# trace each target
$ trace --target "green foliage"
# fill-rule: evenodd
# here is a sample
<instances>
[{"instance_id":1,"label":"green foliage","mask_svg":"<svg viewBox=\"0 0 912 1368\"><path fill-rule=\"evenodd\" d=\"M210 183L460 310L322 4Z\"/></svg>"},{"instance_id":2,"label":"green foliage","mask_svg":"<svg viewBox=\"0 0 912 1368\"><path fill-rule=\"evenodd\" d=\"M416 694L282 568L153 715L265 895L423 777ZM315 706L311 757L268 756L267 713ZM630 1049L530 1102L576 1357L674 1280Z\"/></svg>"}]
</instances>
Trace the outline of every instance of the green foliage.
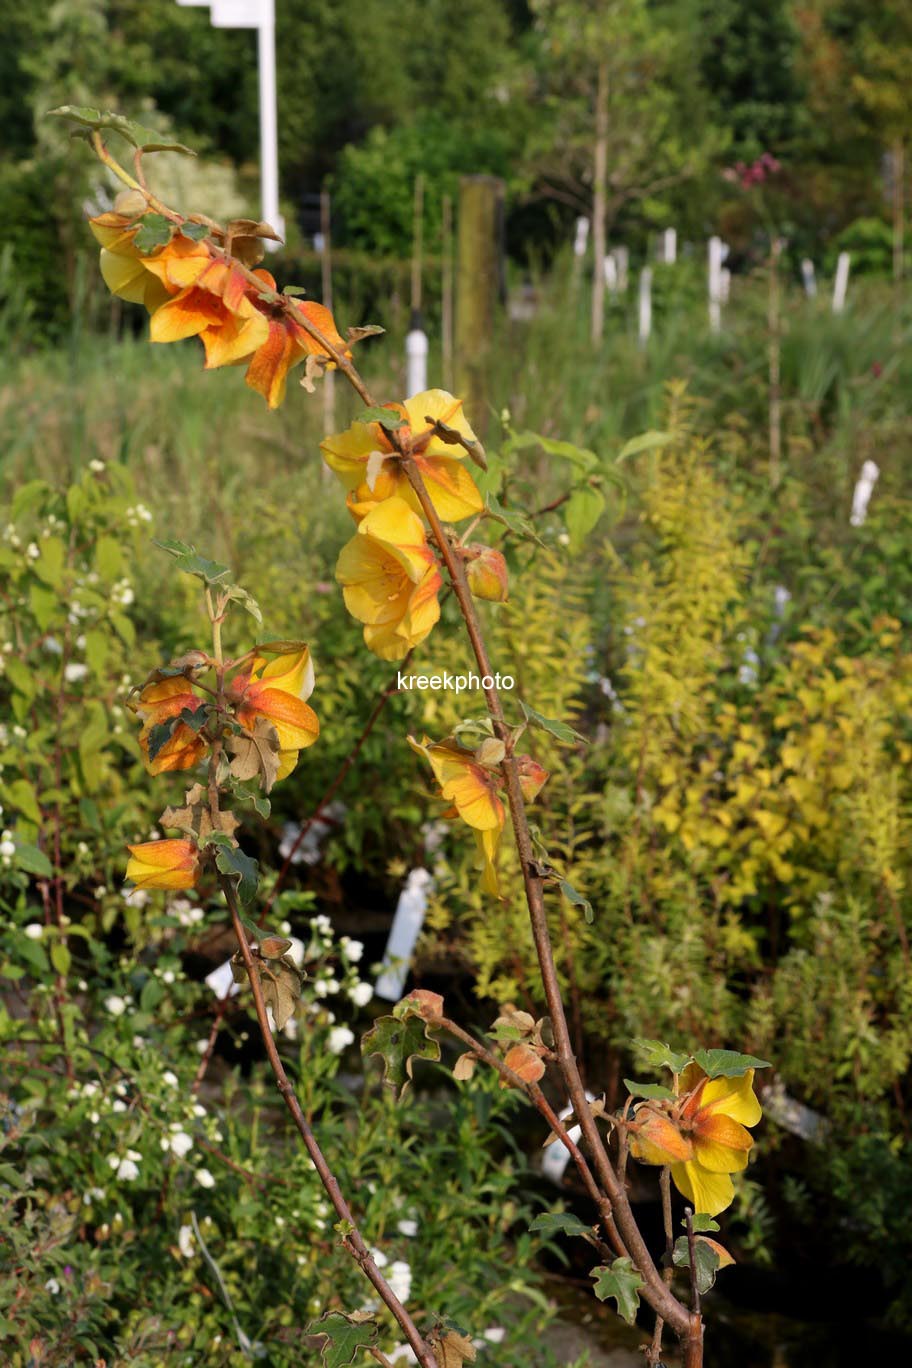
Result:
<instances>
[{"instance_id":1,"label":"green foliage","mask_svg":"<svg viewBox=\"0 0 912 1368\"><path fill-rule=\"evenodd\" d=\"M630 1325L634 1323L639 1305L638 1291L643 1285L643 1281L639 1273L633 1266L629 1257L615 1259L611 1265L594 1269L590 1275L596 1279L594 1291L596 1296L603 1301L610 1298L616 1301L618 1312Z\"/></svg>"}]
</instances>

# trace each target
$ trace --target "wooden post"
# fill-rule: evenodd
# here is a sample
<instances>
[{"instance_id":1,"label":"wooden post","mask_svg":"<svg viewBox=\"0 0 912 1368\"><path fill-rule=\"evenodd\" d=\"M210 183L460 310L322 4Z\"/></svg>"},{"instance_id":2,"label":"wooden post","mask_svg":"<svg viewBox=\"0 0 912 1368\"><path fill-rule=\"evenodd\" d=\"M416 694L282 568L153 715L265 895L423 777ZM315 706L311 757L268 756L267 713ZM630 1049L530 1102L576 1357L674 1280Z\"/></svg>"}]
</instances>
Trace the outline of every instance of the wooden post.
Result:
<instances>
[{"instance_id":1,"label":"wooden post","mask_svg":"<svg viewBox=\"0 0 912 1368\"><path fill-rule=\"evenodd\" d=\"M494 327L497 301L501 282L501 223L504 183L497 177L479 175L461 178L457 243L456 316L456 393L467 400L469 419L476 430L486 424L486 373Z\"/></svg>"},{"instance_id":2,"label":"wooden post","mask_svg":"<svg viewBox=\"0 0 912 1368\"><path fill-rule=\"evenodd\" d=\"M606 197L608 118L608 88L607 63L602 61L598 68L595 108L595 139L593 169L593 247L594 251L591 310L591 341L597 345L602 339L604 330L604 306L605 286L604 259L606 251Z\"/></svg>"},{"instance_id":3,"label":"wooden post","mask_svg":"<svg viewBox=\"0 0 912 1368\"><path fill-rule=\"evenodd\" d=\"M324 190L320 196L320 218L322 245L321 258L321 285L322 301L325 307L332 312L333 304L331 249L331 202L329 192ZM334 372L326 371L323 381L323 429L326 434L333 434L335 427L335 405ZM329 468L324 465L324 474L330 476Z\"/></svg>"},{"instance_id":4,"label":"wooden post","mask_svg":"<svg viewBox=\"0 0 912 1368\"><path fill-rule=\"evenodd\" d=\"M444 195L442 201L442 237L441 252L442 256L441 283L442 296L441 305L441 328L442 374L444 389L452 390L453 382L453 226L452 203L450 196Z\"/></svg>"},{"instance_id":5,"label":"wooden post","mask_svg":"<svg viewBox=\"0 0 912 1368\"><path fill-rule=\"evenodd\" d=\"M413 202L413 220L411 274L411 298L412 326L415 326L414 317L421 312L422 306L423 235L424 174L419 173L415 176Z\"/></svg>"},{"instance_id":6,"label":"wooden post","mask_svg":"<svg viewBox=\"0 0 912 1368\"><path fill-rule=\"evenodd\" d=\"M893 247L893 281L898 285L902 280L904 272L904 237L905 225L904 200L905 196L904 187L904 145L901 139L896 139L892 151Z\"/></svg>"},{"instance_id":7,"label":"wooden post","mask_svg":"<svg viewBox=\"0 0 912 1368\"><path fill-rule=\"evenodd\" d=\"M779 287L779 263L783 242L778 236L774 236L770 244L768 292L768 349L769 371L769 464L771 485L775 488L781 480L781 402L780 377L781 337Z\"/></svg>"}]
</instances>

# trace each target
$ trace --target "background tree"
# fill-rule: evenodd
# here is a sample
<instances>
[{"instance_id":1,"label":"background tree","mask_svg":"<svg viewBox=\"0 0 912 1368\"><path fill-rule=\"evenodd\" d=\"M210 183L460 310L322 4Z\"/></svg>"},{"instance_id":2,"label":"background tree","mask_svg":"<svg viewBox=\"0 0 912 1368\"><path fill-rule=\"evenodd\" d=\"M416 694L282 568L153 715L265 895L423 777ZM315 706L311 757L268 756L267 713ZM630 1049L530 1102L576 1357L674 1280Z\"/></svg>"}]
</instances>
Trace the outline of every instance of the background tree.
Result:
<instances>
[{"instance_id":1,"label":"background tree","mask_svg":"<svg viewBox=\"0 0 912 1368\"><path fill-rule=\"evenodd\" d=\"M584 0L532 0L535 29L535 75L543 113L529 134L527 168L540 192L592 218L594 258L591 325L593 341L602 336L604 309L604 261L608 235L623 207L638 201L643 218L649 223L651 202L662 192L703 172L721 140L707 124L705 91L693 75L698 66L693 31L678 7L641 0L609 0L600 4Z\"/></svg>"}]
</instances>

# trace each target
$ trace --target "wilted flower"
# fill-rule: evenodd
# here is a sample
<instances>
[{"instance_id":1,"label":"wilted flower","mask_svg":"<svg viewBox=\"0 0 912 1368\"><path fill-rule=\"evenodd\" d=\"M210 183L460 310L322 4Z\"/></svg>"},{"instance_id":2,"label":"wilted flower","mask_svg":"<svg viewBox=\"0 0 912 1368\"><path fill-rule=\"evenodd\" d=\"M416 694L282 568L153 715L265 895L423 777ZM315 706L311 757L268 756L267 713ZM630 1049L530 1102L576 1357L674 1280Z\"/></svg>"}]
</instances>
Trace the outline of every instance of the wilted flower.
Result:
<instances>
[{"instance_id":1,"label":"wilted flower","mask_svg":"<svg viewBox=\"0 0 912 1368\"><path fill-rule=\"evenodd\" d=\"M496 772L478 763L475 752L464 748L454 737L431 743L426 737L421 744L409 737L409 745L429 761L443 798L454 804L454 812L473 829L484 863L483 885L488 892L499 896L499 888L494 861L505 820L505 808L498 794L502 781Z\"/></svg>"},{"instance_id":2,"label":"wilted flower","mask_svg":"<svg viewBox=\"0 0 912 1368\"><path fill-rule=\"evenodd\" d=\"M168 889L186 889L194 886L198 875L199 863L198 849L194 843L186 839L170 839L127 846L130 855L125 876L141 888Z\"/></svg>"},{"instance_id":3,"label":"wilted flower","mask_svg":"<svg viewBox=\"0 0 912 1368\"><path fill-rule=\"evenodd\" d=\"M251 732L258 717L263 717L276 728L280 745L278 779L286 777L294 768L300 750L310 746L318 737L320 728L316 714L305 702L314 688L314 672L309 650L305 645L300 651L281 655L268 662L264 658L256 657L249 671L236 676L231 685L230 694L237 702L237 721Z\"/></svg>"},{"instance_id":4,"label":"wilted flower","mask_svg":"<svg viewBox=\"0 0 912 1368\"><path fill-rule=\"evenodd\" d=\"M369 649L385 660L399 660L426 638L441 615L437 597L442 581L434 555L428 546L422 521L402 499L394 496L375 506L360 522L356 535L343 547L337 562L336 577L343 587L343 596L349 612L364 625L364 640Z\"/></svg>"},{"instance_id":5,"label":"wilted flower","mask_svg":"<svg viewBox=\"0 0 912 1368\"><path fill-rule=\"evenodd\" d=\"M294 308L289 307L290 301L280 296L273 301L251 293L252 302L266 326L266 333L251 359L246 374L246 382L266 399L270 408L277 408L284 398L288 373L308 355L326 357L330 369L329 354L294 316L299 311L319 330L330 344L343 355L351 357L351 350L339 334L331 311L319 303L308 301L294 301ZM276 291L276 281L267 270L259 269L253 273L260 278L268 290Z\"/></svg>"},{"instance_id":6,"label":"wilted flower","mask_svg":"<svg viewBox=\"0 0 912 1368\"><path fill-rule=\"evenodd\" d=\"M183 721L176 722L170 735L150 759L150 737L154 727L172 722L186 710L194 713L203 706L203 701L192 689L186 678L178 676L153 682L142 689L138 700L130 705L143 722L139 740L149 772L155 774L188 769L200 760L208 748L208 742Z\"/></svg>"}]
</instances>

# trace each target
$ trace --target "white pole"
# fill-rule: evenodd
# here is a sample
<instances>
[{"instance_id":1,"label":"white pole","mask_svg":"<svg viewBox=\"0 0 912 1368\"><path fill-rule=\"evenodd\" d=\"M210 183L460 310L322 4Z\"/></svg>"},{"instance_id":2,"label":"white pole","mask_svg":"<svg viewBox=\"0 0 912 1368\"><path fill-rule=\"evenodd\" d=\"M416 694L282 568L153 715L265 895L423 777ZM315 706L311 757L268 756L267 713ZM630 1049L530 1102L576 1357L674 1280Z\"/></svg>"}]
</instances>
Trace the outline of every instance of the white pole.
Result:
<instances>
[{"instance_id":1,"label":"white pole","mask_svg":"<svg viewBox=\"0 0 912 1368\"><path fill-rule=\"evenodd\" d=\"M424 867L412 868L400 894L382 963L381 972L374 986L375 995L388 1001L396 1002L402 997L413 951L425 917L428 896L433 887L433 877Z\"/></svg>"},{"instance_id":2,"label":"white pole","mask_svg":"<svg viewBox=\"0 0 912 1368\"><path fill-rule=\"evenodd\" d=\"M625 246L620 246L611 250L617 266L617 288L620 293L626 293L628 283L629 261L629 249Z\"/></svg>"},{"instance_id":3,"label":"white pole","mask_svg":"<svg viewBox=\"0 0 912 1368\"><path fill-rule=\"evenodd\" d=\"M645 345L649 338L651 332L652 316L651 290L652 270L648 267L641 270L639 286L639 307L638 330L639 341L641 345Z\"/></svg>"},{"instance_id":4,"label":"white pole","mask_svg":"<svg viewBox=\"0 0 912 1368\"><path fill-rule=\"evenodd\" d=\"M617 264L613 254L609 253L604 258L603 264L605 283L613 296L617 295L618 291L618 277Z\"/></svg>"},{"instance_id":5,"label":"white pole","mask_svg":"<svg viewBox=\"0 0 912 1368\"><path fill-rule=\"evenodd\" d=\"M721 327L721 275L723 256L723 246L721 238L713 235L708 242L708 276L709 320L711 330L715 333L719 332Z\"/></svg>"},{"instance_id":6,"label":"white pole","mask_svg":"<svg viewBox=\"0 0 912 1368\"><path fill-rule=\"evenodd\" d=\"M663 238L663 249L662 258L665 264L675 264L677 255L677 236L675 228L668 228L664 231Z\"/></svg>"},{"instance_id":7,"label":"white pole","mask_svg":"<svg viewBox=\"0 0 912 1368\"><path fill-rule=\"evenodd\" d=\"M839 254L833 292L832 305L832 312L837 313L842 312L845 306L850 266L850 253L844 251Z\"/></svg>"},{"instance_id":8,"label":"white pole","mask_svg":"<svg viewBox=\"0 0 912 1368\"><path fill-rule=\"evenodd\" d=\"M410 398L425 391L427 387L428 336L421 328L412 328L406 337L407 379L406 397Z\"/></svg>"},{"instance_id":9,"label":"white pole","mask_svg":"<svg viewBox=\"0 0 912 1368\"><path fill-rule=\"evenodd\" d=\"M582 216L577 218L575 228L574 253L576 257L580 257L585 256L589 234L590 222L588 218Z\"/></svg>"},{"instance_id":10,"label":"white pole","mask_svg":"<svg viewBox=\"0 0 912 1368\"><path fill-rule=\"evenodd\" d=\"M262 218L273 227L281 238L285 238L285 225L279 206L276 73L275 56L275 27L274 0L262 0L262 16L258 31L258 56L259 82ZM277 245L267 241L266 245L274 250Z\"/></svg>"},{"instance_id":11,"label":"white pole","mask_svg":"<svg viewBox=\"0 0 912 1368\"><path fill-rule=\"evenodd\" d=\"M861 526L865 523L869 502L880 473L878 465L873 460L866 460L862 467L861 472L853 492L853 499L850 517L850 524L855 527Z\"/></svg>"},{"instance_id":12,"label":"white pole","mask_svg":"<svg viewBox=\"0 0 912 1368\"><path fill-rule=\"evenodd\" d=\"M817 290L815 271L813 261L809 258L804 258L801 262L801 269L803 284L807 298L816 298Z\"/></svg>"}]
</instances>

